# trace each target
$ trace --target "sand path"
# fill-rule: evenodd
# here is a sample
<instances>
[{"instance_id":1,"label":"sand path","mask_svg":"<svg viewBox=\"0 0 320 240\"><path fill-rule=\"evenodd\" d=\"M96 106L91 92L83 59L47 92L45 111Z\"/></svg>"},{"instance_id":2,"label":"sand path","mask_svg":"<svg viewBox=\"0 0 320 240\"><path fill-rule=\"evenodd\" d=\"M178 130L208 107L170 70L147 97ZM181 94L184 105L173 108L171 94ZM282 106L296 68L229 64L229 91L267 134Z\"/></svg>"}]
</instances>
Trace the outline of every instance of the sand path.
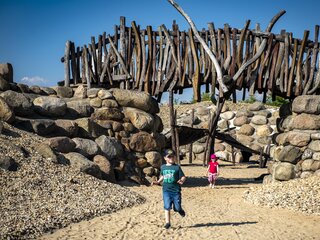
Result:
<instances>
[{"instance_id":1,"label":"sand path","mask_svg":"<svg viewBox=\"0 0 320 240\"><path fill-rule=\"evenodd\" d=\"M172 228L168 230L164 229L164 220L161 187L129 186L132 190L138 192L146 198L146 203L87 221L81 222L59 230L49 235L45 235L40 239L114 239L141 239L145 240L152 239L213 239L226 239L230 240L239 239L251 240L264 239L296 239L320 239L320 216L310 216L284 209L272 209L265 207L258 207L244 201L242 197L244 191L260 183L252 179L267 171L264 169L260 169L252 165L232 166L222 166L220 179L215 189L209 189L206 178L204 176L206 169L198 164L181 166L188 178L183 189L183 206L187 215L183 218L176 213L172 214Z\"/></svg>"}]
</instances>

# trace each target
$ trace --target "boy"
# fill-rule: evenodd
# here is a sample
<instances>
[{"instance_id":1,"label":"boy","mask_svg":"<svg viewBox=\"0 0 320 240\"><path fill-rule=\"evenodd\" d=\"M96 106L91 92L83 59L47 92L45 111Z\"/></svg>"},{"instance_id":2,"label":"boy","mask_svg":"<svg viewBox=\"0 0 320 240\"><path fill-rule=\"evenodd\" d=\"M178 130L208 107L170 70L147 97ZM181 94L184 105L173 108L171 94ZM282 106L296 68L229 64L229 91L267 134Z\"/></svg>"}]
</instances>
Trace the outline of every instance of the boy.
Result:
<instances>
[{"instance_id":1,"label":"boy","mask_svg":"<svg viewBox=\"0 0 320 240\"><path fill-rule=\"evenodd\" d=\"M181 206L181 185L185 182L186 178L180 166L175 164L175 153L172 149L165 150L164 157L166 164L161 165L160 176L159 181L154 181L153 184L159 185L163 180L163 186L162 184L163 192L163 196L165 216L165 222L166 220L165 228L167 229L171 227L170 220L170 211L173 204L173 210L178 213L183 217L185 216L185 212Z\"/></svg>"}]
</instances>

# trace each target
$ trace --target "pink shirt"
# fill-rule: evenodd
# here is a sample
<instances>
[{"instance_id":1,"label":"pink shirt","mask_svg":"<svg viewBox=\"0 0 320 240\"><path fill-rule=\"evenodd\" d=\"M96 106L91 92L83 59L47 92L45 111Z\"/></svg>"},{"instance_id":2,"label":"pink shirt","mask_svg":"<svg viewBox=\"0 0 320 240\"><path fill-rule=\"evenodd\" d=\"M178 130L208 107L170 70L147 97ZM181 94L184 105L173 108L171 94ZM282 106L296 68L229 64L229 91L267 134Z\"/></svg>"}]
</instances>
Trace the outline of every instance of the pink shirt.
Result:
<instances>
[{"instance_id":1,"label":"pink shirt","mask_svg":"<svg viewBox=\"0 0 320 240\"><path fill-rule=\"evenodd\" d=\"M217 173L217 168L219 164L217 163L219 162L209 162L209 172L212 173Z\"/></svg>"}]
</instances>

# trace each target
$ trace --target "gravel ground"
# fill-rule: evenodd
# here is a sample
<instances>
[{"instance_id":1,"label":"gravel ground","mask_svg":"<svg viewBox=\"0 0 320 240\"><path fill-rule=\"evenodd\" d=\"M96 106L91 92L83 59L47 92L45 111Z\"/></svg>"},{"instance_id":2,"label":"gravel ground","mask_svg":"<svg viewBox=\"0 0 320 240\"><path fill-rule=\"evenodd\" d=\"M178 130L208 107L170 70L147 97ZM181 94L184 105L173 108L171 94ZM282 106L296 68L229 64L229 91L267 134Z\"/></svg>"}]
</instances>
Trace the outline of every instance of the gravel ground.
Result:
<instances>
[{"instance_id":1,"label":"gravel ground","mask_svg":"<svg viewBox=\"0 0 320 240\"><path fill-rule=\"evenodd\" d=\"M53 163L49 159L45 159L36 152L36 147L44 139L36 135L16 129L7 124L3 124L5 128L0 136L0 151L3 156L9 156L15 160L19 165L18 171L6 171L0 168L0 227L0 239L33 239L47 232L64 227L73 222L77 222L97 216L116 211L120 209L142 203L146 200L143 197L125 187L119 185L106 182L84 174L68 166Z\"/></svg>"},{"instance_id":2,"label":"gravel ground","mask_svg":"<svg viewBox=\"0 0 320 240\"><path fill-rule=\"evenodd\" d=\"M296 211L302 212L307 214L311 214L320 215L320 176L313 176L303 179L296 179L284 182L278 182L257 187L252 188L244 193L244 199L256 205L272 207L273 208L287 208Z\"/></svg>"}]
</instances>

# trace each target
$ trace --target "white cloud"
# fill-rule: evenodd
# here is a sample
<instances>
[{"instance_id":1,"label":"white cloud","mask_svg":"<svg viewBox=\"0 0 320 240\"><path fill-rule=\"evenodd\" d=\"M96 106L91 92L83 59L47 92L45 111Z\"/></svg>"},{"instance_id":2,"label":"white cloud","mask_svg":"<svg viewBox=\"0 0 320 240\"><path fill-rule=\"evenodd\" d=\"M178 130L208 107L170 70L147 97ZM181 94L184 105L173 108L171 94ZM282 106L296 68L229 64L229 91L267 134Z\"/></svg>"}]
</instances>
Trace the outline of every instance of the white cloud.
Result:
<instances>
[{"instance_id":1,"label":"white cloud","mask_svg":"<svg viewBox=\"0 0 320 240\"><path fill-rule=\"evenodd\" d=\"M26 84L29 85L40 85L40 86L48 82L47 80L43 78L38 76L33 76L35 77L23 77L21 80L21 82Z\"/></svg>"}]
</instances>

